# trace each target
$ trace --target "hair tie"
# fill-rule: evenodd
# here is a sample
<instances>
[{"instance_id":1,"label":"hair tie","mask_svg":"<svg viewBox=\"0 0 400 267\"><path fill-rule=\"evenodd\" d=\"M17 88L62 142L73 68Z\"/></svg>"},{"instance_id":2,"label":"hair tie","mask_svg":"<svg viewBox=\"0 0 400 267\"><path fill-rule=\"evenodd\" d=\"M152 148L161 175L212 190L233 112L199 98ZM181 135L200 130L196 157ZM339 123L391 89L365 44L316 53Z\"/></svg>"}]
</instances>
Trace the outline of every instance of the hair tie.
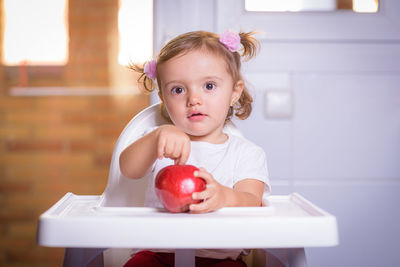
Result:
<instances>
[{"instance_id":1,"label":"hair tie","mask_svg":"<svg viewBox=\"0 0 400 267\"><path fill-rule=\"evenodd\" d=\"M236 52L239 48L240 44L240 38L239 34L233 32L229 30L226 30L225 32L220 35L219 41L232 52Z\"/></svg>"},{"instance_id":2,"label":"hair tie","mask_svg":"<svg viewBox=\"0 0 400 267\"><path fill-rule=\"evenodd\" d=\"M156 60L153 59L153 60L148 61L144 66L144 72L149 79L155 80L157 77L157 73Z\"/></svg>"}]
</instances>

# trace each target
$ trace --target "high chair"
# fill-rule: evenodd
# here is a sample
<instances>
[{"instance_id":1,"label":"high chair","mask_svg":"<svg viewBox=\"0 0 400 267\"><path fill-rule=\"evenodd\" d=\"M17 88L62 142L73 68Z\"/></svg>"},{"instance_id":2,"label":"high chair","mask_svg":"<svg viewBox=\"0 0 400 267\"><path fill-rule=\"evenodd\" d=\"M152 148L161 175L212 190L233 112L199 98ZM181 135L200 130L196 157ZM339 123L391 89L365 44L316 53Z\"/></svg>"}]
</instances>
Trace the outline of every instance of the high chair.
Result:
<instances>
[{"instance_id":1,"label":"high chair","mask_svg":"<svg viewBox=\"0 0 400 267\"><path fill-rule=\"evenodd\" d=\"M126 178L121 174L119 166L119 155L127 146L142 136L144 130L168 123L160 114L160 104L155 104L142 111L130 121L121 134L115 146L110 166L109 177L105 192L100 196L79 196L69 193L39 218L37 238L40 245L66 247L63 266L120 266L129 259L130 250L136 245L142 248L161 247L168 247L170 241L175 243L175 266L194 266L194 247L205 248L238 248L242 245L258 249L253 251L248 261L252 266L291 267L307 267L303 246L333 246L338 243L336 219L297 194L286 196L271 196L268 200L270 207L248 208L224 208L216 212L203 215L163 213L151 208L136 208L143 206L148 177L136 180ZM199 236L196 244L179 237L168 240L157 239L157 244L140 237L146 230L134 229L136 223L145 226L147 222L153 224L162 223L174 225L191 220L187 227L200 221L202 226L209 224L224 231L225 225L220 223L220 217L227 216L230 224L242 225L245 215L249 213L249 221L243 222L255 225L240 240L230 241L226 233L210 235L216 240L210 243L210 238ZM242 135L233 123L229 121L223 130L233 135ZM261 230L259 235L253 228ZM67 230L68 234L61 234Z\"/></svg>"}]
</instances>

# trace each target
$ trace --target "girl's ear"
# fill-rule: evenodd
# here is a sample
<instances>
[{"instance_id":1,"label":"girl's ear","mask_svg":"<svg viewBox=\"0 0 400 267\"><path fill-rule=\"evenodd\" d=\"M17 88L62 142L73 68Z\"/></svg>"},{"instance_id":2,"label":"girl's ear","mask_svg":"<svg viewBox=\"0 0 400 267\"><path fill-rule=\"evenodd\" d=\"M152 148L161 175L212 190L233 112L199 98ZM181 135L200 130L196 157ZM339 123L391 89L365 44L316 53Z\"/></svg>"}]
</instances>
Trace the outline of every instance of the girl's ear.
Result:
<instances>
[{"instance_id":1,"label":"girl's ear","mask_svg":"<svg viewBox=\"0 0 400 267\"><path fill-rule=\"evenodd\" d=\"M233 91L231 101L231 106L232 106L239 100L242 93L244 89L244 82L241 80L240 80L236 82L233 88Z\"/></svg>"}]
</instances>

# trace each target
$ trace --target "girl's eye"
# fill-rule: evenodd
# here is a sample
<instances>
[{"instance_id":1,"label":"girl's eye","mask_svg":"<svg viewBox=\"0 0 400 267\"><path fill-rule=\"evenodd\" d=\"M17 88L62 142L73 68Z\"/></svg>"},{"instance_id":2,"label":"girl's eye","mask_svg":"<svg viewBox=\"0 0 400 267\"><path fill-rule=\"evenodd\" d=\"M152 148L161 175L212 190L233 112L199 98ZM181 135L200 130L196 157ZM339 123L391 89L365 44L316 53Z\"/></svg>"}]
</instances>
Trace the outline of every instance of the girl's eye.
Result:
<instances>
[{"instance_id":1,"label":"girl's eye","mask_svg":"<svg viewBox=\"0 0 400 267\"><path fill-rule=\"evenodd\" d=\"M180 94L184 92L184 89L180 87L176 87L171 90L173 94Z\"/></svg>"},{"instance_id":2,"label":"girl's eye","mask_svg":"<svg viewBox=\"0 0 400 267\"><path fill-rule=\"evenodd\" d=\"M216 85L215 87L215 84L209 82L205 84L205 89L207 90L211 90L215 89Z\"/></svg>"}]
</instances>

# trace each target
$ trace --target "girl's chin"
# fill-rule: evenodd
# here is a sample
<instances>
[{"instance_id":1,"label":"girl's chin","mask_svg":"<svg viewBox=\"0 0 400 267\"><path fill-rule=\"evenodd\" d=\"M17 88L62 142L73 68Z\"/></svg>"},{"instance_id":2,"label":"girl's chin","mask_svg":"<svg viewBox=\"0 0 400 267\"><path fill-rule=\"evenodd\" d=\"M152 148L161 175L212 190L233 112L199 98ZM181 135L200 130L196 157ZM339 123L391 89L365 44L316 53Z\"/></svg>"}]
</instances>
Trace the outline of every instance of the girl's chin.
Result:
<instances>
[{"instance_id":1,"label":"girl's chin","mask_svg":"<svg viewBox=\"0 0 400 267\"><path fill-rule=\"evenodd\" d=\"M222 141L223 143L226 139L226 136L223 132L220 134L221 135L210 132L186 132L188 135L191 141L203 141L213 143L221 143L221 140L224 140Z\"/></svg>"},{"instance_id":2,"label":"girl's chin","mask_svg":"<svg viewBox=\"0 0 400 267\"><path fill-rule=\"evenodd\" d=\"M192 140L206 139L208 137L208 133L207 132L191 131L186 131L186 133L190 138Z\"/></svg>"}]
</instances>

